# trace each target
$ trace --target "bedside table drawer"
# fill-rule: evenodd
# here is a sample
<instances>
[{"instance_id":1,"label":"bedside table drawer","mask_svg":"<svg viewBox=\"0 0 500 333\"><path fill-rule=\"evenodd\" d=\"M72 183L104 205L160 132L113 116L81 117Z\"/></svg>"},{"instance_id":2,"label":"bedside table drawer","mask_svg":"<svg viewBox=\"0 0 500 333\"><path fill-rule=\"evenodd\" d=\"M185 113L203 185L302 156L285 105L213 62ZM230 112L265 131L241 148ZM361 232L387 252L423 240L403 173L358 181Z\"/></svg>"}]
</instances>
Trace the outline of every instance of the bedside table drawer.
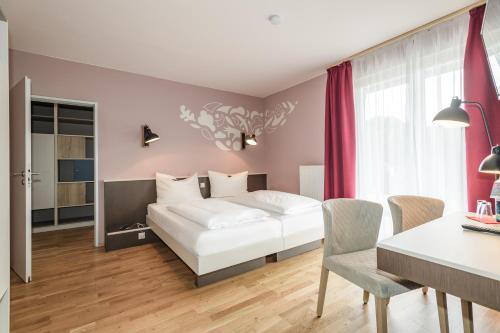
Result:
<instances>
[{"instance_id":1,"label":"bedside table drawer","mask_svg":"<svg viewBox=\"0 0 500 333\"><path fill-rule=\"evenodd\" d=\"M138 229L120 231L108 232L106 233L105 242L105 250L108 251L126 248L141 245L155 242L160 240L149 227Z\"/></svg>"}]
</instances>

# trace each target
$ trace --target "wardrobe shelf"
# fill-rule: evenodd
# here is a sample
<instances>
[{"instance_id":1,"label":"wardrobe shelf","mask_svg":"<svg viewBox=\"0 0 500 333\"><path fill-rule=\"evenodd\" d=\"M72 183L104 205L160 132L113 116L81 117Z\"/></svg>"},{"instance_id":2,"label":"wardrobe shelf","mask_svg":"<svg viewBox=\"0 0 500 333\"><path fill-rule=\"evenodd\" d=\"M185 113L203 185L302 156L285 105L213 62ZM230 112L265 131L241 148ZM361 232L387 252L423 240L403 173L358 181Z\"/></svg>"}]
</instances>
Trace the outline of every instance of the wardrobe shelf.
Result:
<instances>
[{"instance_id":1,"label":"wardrobe shelf","mask_svg":"<svg viewBox=\"0 0 500 333\"><path fill-rule=\"evenodd\" d=\"M64 123L84 124L88 124L91 125L94 123L94 120L92 119L76 118L62 117L58 117L58 121Z\"/></svg>"},{"instance_id":2,"label":"wardrobe shelf","mask_svg":"<svg viewBox=\"0 0 500 333\"><path fill-rule=\"evenodd\" d=\"M94 160L94 158L58 158L58 160Z\"/></svg>"},{"instance_id":3,"label":"wardrobe shelf","mask_svg":"<svg viewBox=\"0 0 500 333\"><path fill-rule=\"evenodd\" d=\"M57 181L58 184L64 184L79 183L94 183L94 181L92 180L90 181Z\"/></svg>"},{"instance_id":4,"label":"wardrobe shelf","mask_svg":"<svg viewBox=\"0 0 500 333\"><path fill-rule=\"evenodd\" d=\"M94 221L93 222L92 217L80 217L82 218L66 219L61 219L59 220L59 224L60 226L64 225L81 224L85 223L91 225L92 225Z\"/></svg>"},{"instance_id":5,"label":"wardrobe shelf","mask_svg":"<svg viewBox=\"0 0 500 333\"><path fill-rule=\"evenodd\" d=\"M90 203L79 204L71 205L63 205L56 207L59 208L70 208L75 207L90 206L94 205L94 202Z\"/></svg>"},{"instance_id":6,"label":"wardrobe shelf","mask_svg":"<svg viewBox=\"0 0 500 333\"><path fill-rule=\"evenodd\" d=\"M58 136L75 137L93 138L94 138L94 136L86 135L70 134L57 134Z\"/></svg>"},{"instance_id":7,"label":"wardrobe shelf","mask_svg":"<svg viewBox=\"0 0 500 333\"><path fill-rule=\"evenodd\" d=\"M85 227L93 226L95 224L93 220L91 220L87 219L86 221L76 222L65 222L61 224L56 225L38 226L34 226L33 229L33 233L39 233L43 232L60 230L72 228Z\"/></svg>"},{"instance_id":8,"label":"wardrobe shelf","mask_svg":"<svg viewBox=\"0 0 500 333\"><path fill-rule=\"evenodd\" d=\"M54 117L52 116L36 115L32 115L32 120L35 121L41 121L50 122L54 122Z\"/></svg>"}]
</instances>

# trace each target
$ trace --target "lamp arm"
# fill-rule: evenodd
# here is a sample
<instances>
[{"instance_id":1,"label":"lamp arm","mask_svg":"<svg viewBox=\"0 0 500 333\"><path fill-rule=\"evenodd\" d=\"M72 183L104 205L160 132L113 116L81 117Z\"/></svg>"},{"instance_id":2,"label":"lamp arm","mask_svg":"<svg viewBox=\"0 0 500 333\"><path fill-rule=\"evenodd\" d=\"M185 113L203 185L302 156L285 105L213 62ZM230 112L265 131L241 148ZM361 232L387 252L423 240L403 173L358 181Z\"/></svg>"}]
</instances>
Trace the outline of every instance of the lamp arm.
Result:
<instances>
[{"instance_id":1,"label":"lamp arm","mask_svg":"<svg viewBox=\"0 0 500 333\"><path fill-rule=\"evenodd\" d=\"M462 101L463 104L470 104L474 105L479 108L479 109L481 112L485 128L486 132L489 142L491 148L493 148L493 142L491 136L490 131L487 120L485 112L482 106L479 102L466 101Z\"/></svg>"}]
</instances>

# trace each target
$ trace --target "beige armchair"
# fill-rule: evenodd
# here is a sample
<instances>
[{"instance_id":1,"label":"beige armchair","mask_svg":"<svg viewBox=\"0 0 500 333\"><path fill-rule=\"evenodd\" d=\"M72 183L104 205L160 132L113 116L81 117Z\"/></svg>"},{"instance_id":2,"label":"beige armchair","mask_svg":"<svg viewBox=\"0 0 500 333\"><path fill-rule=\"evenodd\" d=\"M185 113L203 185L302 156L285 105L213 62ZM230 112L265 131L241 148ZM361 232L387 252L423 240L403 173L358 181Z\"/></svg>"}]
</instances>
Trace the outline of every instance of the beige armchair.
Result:
<instances>
[{"instance_id":1,"label":"beige armchair","mask_svg":"<svg viewBox=\"0 0 500 333\"><path fill-rule=\"evenodd\" d=\"M386 305L389 298L417 288L422 286L378 270L377 265L376 244L380 227L383 208L380 204L366 201L350 199L335 199L323 202L323 209L325 233L324 251L317 308L318 318L322 315L329 272L331 271L357 285L375 296L377 327L377 332L387 332L387 310Z\"/></svg>"},{"instance_id":2,"label":"beige armchair","mask_svg":"<svg viewBox=\"0 0 500 333\"><path fill-rule=\"evenodd\" d=\"M417 196L407 195L400 195L398 196L392 196L388 198L388 202L391 212L393 223L393 234L397 234L433 220L442 217L445 205L443 201L435 198Z\"/></svg>"},{"instance_id":3,"label":"beige armchair","mask_svg":"<svg viewBox=\"0 0 500 333\"><path fill-rule=\"evenodd\" d=\"M393 223L393 235L411 229L420 225L436 219L442 217L445 205L443 201L435 198L407 195L400 195L398 196L392 196L388 198L388 202L391 212ZM427 295L428 287L423 287L422 292Z\"/></svg>"}]
</instances>

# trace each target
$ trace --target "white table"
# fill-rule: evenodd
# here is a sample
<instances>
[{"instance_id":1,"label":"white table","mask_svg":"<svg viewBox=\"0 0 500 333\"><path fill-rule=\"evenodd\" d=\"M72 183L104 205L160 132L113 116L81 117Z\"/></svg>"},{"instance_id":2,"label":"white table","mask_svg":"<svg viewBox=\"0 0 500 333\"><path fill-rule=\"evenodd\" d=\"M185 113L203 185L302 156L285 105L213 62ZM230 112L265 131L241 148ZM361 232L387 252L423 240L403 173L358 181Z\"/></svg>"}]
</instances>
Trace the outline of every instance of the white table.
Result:
<instances>
[{"instance_id":1,"label":"white table","mask_svg":"<svg viewBox=\"0 0 500 333\"><path fill-rule=\"evenodd\" d=\"M435 289L438 303L441 332L449 332L447 315L446 294L452 294L462 299L462 313L465 332L473 332L472 302L500 311L500 236L491 234L465 230L460 225L471 221L465 217L465 213L458 213L443 217L394 236L379 243L377 249L378 268L382 270Z\"/></svg>"}]
</instances>

